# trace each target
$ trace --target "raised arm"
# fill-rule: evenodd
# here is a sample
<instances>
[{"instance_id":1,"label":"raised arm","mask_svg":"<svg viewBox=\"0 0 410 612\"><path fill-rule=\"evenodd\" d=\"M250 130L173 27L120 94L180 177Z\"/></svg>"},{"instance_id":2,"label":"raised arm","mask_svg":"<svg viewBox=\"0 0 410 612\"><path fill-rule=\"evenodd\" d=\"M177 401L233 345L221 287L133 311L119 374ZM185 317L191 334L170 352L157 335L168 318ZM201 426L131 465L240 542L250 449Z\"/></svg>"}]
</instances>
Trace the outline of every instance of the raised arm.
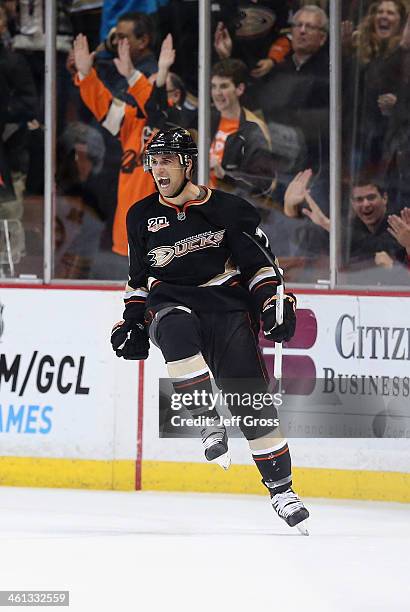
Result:
<instances>
[{"instance_id":1,"label":"raised arm","mask_svg":"<svg viewBox=\"0 0 410 612\"><path fill-rule=\"evenodd\" d=\"M93 66L94 58L95 53L90 53L87 38L83 34L79 34L75 39L73 45L74 61L77 72L75 79L75 84L79 87L81 97L84 103L91 111L98 121L103 121L110 109L113 100L113 96L100 80Z\"/></svg>"},{"instance_id":2,"label":"raised arm","mask_svg":"<svg viewBox=\"0 0 410 612\"><path fill-rule=\"evenodd\" d=\"M152 92L152 85L145 75L136 69L131 61L129 41L126 39L120 39L118 43L118 58L113 59L118 72L128 81L129 88L128 93L133 97L145 115L145 106Z\"/></svg>"}]
</instances>

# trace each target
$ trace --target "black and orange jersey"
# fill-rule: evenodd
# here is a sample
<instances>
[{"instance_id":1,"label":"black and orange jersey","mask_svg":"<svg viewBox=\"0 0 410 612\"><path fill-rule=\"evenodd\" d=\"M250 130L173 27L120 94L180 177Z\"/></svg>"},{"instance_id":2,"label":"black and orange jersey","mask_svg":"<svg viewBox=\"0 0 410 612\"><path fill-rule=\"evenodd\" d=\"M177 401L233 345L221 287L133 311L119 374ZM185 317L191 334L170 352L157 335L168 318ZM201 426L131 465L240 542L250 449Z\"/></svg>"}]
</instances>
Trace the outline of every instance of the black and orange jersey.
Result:
<instances>
[{"instance_id":1,"label":"black and orange jersey","mask_svg":"<svg viewBox=\"0 0 410 612\"><path fill-rule=\"evenodd\" d=\"M152 91L152 86L146 77L137 71L128 92L137 101L138 109L114 97L98 77L96 72L93 68L89 74L81 79L77 74L75 81L80 90L80 94L83 101L103 127L120 140L123 153L121 167L119 175L117 203L113 227L113 251L118 254L126 256L128 252L127 248L126 217L129 208L137 201L156 191L151 175L143 171L142 158L145 145L151 134L151 130L147 124L145 112L145 105Z\"/></svg>"},{"instance_id":2,"label":"black and orange jersey","mask_svg":"<svg viewBox=\"0 0 410 612\"><path fill-rule=\"evenodd\" d=\"M261 251L243 232L261 237L267 245L267 240L258 227L260 219L256 210L246 200L224 192L203 187L204 198L187 202L183 207L177 207L164 199L158 194L151 195L131 208L127 216L127 228L129 245L130 271L125 297L125 318L141 319L145 310L153 312L163 304L182 304L196 311L253 310L260 307L265 300L276 293L277 281L275 271Z\"/></svg>"}]
</instances>

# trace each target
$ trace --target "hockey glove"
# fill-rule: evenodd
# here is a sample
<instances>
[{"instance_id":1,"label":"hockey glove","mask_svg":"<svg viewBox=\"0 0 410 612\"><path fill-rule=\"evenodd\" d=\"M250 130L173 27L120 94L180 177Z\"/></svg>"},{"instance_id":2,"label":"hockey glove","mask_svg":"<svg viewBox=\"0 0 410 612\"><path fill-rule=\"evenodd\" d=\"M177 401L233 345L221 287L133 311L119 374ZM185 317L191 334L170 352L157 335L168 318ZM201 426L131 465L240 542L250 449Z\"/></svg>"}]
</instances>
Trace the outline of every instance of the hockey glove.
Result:
<instances>
[{"instance_id":1,"label":"hockey glove","mask_svg":"<svg viewBox=\"0 0 410 612\"><path fill-rule=\"evenodd\" d=\"M296 297L290 293L284 295L283 312L283 323L278 325L276 321L276 296L274 296L265 301L261 314L263 331L266 338L271 341L280 343L281 342L288 341L294 336L296 325Z\"/></svg>"},{"instance_id":2,"label":"hockey glove","mask_svg":"<svg viewBox=\"0 0 410 612\"><path fill-rule=\"evenodd\" d=\"M113 327L111 334L111 341L112 347L118 357L122 357L127 360L143 360L147 359L149 350L149 342L147 332L143 324L132 320L122 320Z\"/></svg>"}]
</instances>

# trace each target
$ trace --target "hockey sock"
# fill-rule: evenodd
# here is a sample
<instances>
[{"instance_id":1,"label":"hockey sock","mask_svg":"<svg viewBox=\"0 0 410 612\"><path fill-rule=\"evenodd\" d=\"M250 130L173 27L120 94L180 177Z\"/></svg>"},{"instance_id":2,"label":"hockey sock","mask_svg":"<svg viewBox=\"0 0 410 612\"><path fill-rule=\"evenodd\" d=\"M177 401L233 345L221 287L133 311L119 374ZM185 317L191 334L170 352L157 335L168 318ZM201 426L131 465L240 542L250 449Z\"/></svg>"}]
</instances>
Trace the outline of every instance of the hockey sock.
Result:
<instances>
[{"instance_id":1,"label":"hockey sock","mask_svg":"<svg viewBox=\"0 0 410 612\"><path fill-rule=\"evenodd\" d=\"M183 394L190 394L193 399L189 412L194 416L198 416L202 415L219 418L215 408L211 408L212 404L211 401L213 394L209 369L201 353L191 357L167 363L168 373L172 379L179 379L173 381L173 386L176 393Z\"/></svg>"},{"instance_id":2,"label":"hockey sock","mask_svg":"<svg viewBox=\"0 0 410 612\"><path fill-rule=\"evenodd\" d=\"M252 456L261 475L263 484L267 487L272 496L278 493L282 493L291 486L292 482L291 469L291 460L288 446L286 440L283 439L279 441L271 439L277 443L267 448L256 450L255 448L257 441L250 441L254 447L252 450Z\"/></svg>"},{"instance_id":3,"label":"hockey sock","mask_svg":"<svg viewBox=\"0 0 410 612\"><path fill-rule=\"evenodd\" d=\"M228 458L228 441L225 426L219 424L219 416L212 402L213 396L209 370L201 353L195 356L167 363L168 371L173 381L173 386L176 393L190 395L191 404L188 408L192 416L206 417L200 431L206 459L212 461L223 457ZM221 464L226 470L229 466L230 458L225 460Z\"/></svg>"}]
</instances>

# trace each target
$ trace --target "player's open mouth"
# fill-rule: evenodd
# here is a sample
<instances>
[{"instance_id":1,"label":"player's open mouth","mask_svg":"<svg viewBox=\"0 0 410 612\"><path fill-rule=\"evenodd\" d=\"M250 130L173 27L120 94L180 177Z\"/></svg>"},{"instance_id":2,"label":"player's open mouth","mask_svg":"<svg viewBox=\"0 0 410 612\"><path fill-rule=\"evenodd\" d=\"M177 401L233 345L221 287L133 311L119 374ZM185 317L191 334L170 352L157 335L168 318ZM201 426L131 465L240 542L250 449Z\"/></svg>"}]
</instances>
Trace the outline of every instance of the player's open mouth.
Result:
<instances>
[{"instance_id":1,"label":"player's open mouth","mask_svg":"<svg viewBox=\"0 0 410 612\"><path fill-rule=\"evenodd\" d=\"M158 182L160 187L164 188L170 185L170 179L168 178L158 178Z\"/></svg>"}]
</instances>

